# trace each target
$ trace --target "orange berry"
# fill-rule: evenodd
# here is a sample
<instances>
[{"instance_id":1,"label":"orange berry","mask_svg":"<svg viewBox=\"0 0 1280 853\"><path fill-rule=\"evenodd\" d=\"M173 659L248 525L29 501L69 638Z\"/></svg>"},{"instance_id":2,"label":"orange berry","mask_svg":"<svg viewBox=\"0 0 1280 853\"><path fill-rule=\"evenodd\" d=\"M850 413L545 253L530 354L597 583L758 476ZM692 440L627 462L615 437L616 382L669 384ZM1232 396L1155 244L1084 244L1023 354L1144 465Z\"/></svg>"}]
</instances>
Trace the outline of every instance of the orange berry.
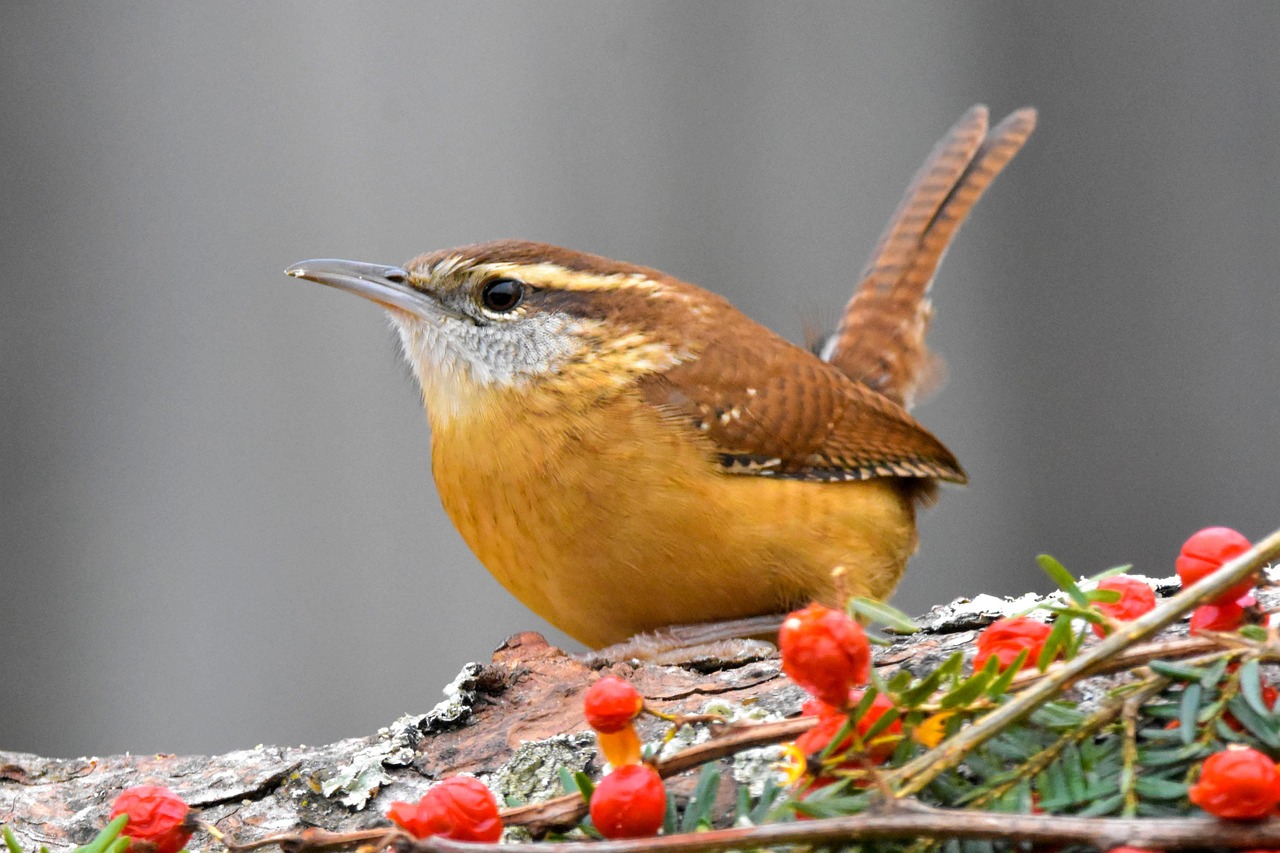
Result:
<instances>
[{"instance_id":1,"label":"orange berry","mask_svg":"<svg viewBox=\"0 0 1280 853\"><path fill-rule=\"evenodd\" d=\"M1198 782L1189 789L1189 798L1193 803L1216 817L1237 820L1256 820L1268 817L1280 802L1280 775L1274 762L1261 752L1250 748L1227 749L1209 756L1204 762Z\"/></svg>"},{"instance_id":2,"label":"orange berry","mask_svg":"<svg viewBox=\"0 0 1280 853\"><path fill-rule=\"evenodd\" d=\"M1021 668L1035 664L1051 631L1050 626L1029 617L1006 617L993 622L980 633L977 639L977 651L973 663L975 672L984 668L988 659L995 657L1000 670L1007 669L1024 649L1028 652Z\"/></svg>"},{"instance_id":3,"label":"orange berry","mask_svg":"<svg viewBox=\"0 0 1280 853\"><path fill-rule=\"evenodd\" d=\"M177 853L186 845L195 828L188 805L171 790L163 786L143 785L127 788L114 801L110 815L111 819L127 813L129 821L120 834L131 839L129 850L141 849L133 842L146 842L155 853Z\"/></svg>"},{"instance_id":4,"label":"orange berry","mask_svg":"<svg viewBox=\"0 0 1280 853\"><path fill-rule=\"evenodd\" d=\"M617 732L628 726L633 719L639 715L643 706L643 699L634 686L623 680L614 676L606 676L593 683L584 694L583 703L585 716L588 723L597 732L608 733Z\"/></svg>"},{"instance_id":5,"label":"orange berry","mask_svg":"<svg viewBox=\"0 0 1280 853\"><path fill-rule=\"evenodd\" d=\"M788 615L779 633L779 647L784 672L796 683L815 697L835 707L845 707L852 687L865 683L869 679L871 660L870 646L863 629L845 613L819 604L814 604Z\"/></svg>"},{"instance_id":6,"label":"orange berry","mask_svg":"<svg viewBox=\"0 0 1280 853\"><path fill-rule=\"evenodd\" d=\"M608 839L656 836L663 823L667 802L665 789L659 774L646 764L624 766L616 769L602 780L595 788L590 803L590 815L597 830Z\"/></svg>"},{"instance_id":7,"label":"orange berry","mask_svg":"<svg viewBox=\"0 0 1280 853\"><path fill-rule=\"evenodd\" d=\"M1223 565L1251 548L1249 540L1237 531L1224 527L1209 527L1196 532L1183 544L1175 563L1176 571L1184 588L1190 586L1218 570ZM1233 602L1248 593L1256 581L1250 576L1218 596L1212 603Z\"/></svg>"},{"instance_id":8,"label":"orange berry","mask_svg":"<svg viewBox=\"0 0 1280 853\"><path fill-rule=\"evenodd\" d=\"M1190 633L1194 635L1206 631L1233 632L1244 623L1245 613L1244 609L1236 601L1219 601L1215 603L1200 605L1194 609L1190 622Z\"/></svg>"},{"instance_id":9,"label":"orange berry","mask_svg":"<svg viewBox=\"0 0 1280 853\"><path fill-rule=\"evenodd\" d=\"M1149 585L1139 579L1124 575L1118 575L1101 581L1098 585L1098 589L1120 592L1120 600L1113 602L1095 602L1093 606L1096 610L1118 621L1131 621L1155 608L1156 598ZM1091 627L1098 636L1104 636L1106 632L1105 626L1094 623Z\"/></svg>"},{"instance_id":10,"label":"orange berry","mask_svg":"<svg viewBox=\"0 0 1280 853\"><path fill-rule=\"evenodd\" d=\"M387 812L387 817L415 838L439 836L462 841L495 842L501 837L503 826L495 798L486 786L476 778L468 776L454 776L445 779L428 790L417 804L400 801L392 802Z\"/></svg>"}]
</instances>

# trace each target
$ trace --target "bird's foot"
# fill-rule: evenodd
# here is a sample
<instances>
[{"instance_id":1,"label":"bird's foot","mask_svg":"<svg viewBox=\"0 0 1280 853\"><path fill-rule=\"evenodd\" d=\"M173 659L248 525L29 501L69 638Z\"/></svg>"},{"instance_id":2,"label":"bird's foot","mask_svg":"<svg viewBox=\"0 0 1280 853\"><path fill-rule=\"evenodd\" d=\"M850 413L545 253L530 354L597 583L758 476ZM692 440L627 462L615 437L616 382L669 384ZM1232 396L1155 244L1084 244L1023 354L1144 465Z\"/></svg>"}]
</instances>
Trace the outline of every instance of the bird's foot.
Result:
<instances>
[{"instance_id":1,"label":"bird's foot","mask_svg":"<svg viewBox=\"0 0 1280 853\"><path fill-rule=\"evenodd\" d=\"M598 668L618 661L639 660L659 665L672 665L708 671L730 668L765 659L776 653L774 644L762 637L775 639L783 618L782 613L726 621L671 626L657 631L638 634L625 641L586 653L579 658L589 665Z\"/></svg>"}]
</instances>

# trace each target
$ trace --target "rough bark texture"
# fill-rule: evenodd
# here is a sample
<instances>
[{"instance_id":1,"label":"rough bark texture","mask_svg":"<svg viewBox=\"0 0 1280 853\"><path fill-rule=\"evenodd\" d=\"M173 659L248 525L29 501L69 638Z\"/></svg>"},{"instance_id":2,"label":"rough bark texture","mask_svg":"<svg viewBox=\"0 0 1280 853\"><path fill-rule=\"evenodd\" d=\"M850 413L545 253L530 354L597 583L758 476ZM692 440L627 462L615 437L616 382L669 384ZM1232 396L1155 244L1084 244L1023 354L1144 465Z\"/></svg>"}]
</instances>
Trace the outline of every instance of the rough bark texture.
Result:
<instances>
[{"instance_id":1,"label":"rough bark texture","mask_svg":"<svg viewBox=\"0 0 1280 853\"><path fill-rule=\"evenodd\" d=\"M380 825L388 802L417 799L434 780L462 771L480 776L498 795L531 802L559 795L558 769L600 774L594 739L582 717L581 694L603 671L548 645L539 634L525 633L509 639L487 664L468 664L445 690L445 699L426 714L404 717L374 734L319 747L262 747L210 757L169 755L58 759L0 751L0 824L10 825L26 850L46 844L55 850L87 842L105 823L112 801L123 788L147 783L168 785L224 832L242 842L303 827L347 831ZM775 656L748 655L731 661L705 659L694 665L676 666L631 662L611 664L603 668L634 683L652 708L669 713L696 714L717 711L736 719L777 720L796 714L805 696L783 676ZM875 664L886 676L901 666L924 673L957 649L971 647L975 629L1010 610L1026 608L1034 597L1011 603L986 596L936 610L922 621L926 630L880 650ZM745 752L723 762L725 775L744 783L762 778L774 756L766 749ZM711 736L705 724L686 727L665 749L671 752ZM639 723L642 739L655 740L670 726L648 716ZM208 849L214 841L200 832L189 845L192 850ZM673 781L677 796L692 789L692 778Z\"/></svg>"}]
</instances>

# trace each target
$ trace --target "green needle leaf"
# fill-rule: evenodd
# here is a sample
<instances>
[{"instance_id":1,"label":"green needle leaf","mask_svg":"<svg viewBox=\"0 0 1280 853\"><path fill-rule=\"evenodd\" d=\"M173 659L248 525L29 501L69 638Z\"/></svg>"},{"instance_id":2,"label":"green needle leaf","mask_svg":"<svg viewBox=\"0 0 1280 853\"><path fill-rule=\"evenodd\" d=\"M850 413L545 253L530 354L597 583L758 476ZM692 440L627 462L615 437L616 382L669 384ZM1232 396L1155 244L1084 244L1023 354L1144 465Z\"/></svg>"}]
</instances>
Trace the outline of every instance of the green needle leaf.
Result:
<instances>
[{"instance_id":1,"label":"green needle leaf","mask_svg":"<svg viewBox=\"0 0 1280 853\"><path fill-rule=\"evenodd\" d=\"M984 693L997 676L996 659L994 656L988 660L988 665L955 688L947 693L940 701L940 706L944 709L948 709L967 706ZM1027 654L1025 650L1019 654L1018 661L1023 660ZM1013 667L1018 666L1016 661Z\"/></svg>"},{"instance_id":2,"label":"green needle leaf","mask_svg":"<svg viewBox=\"0 0 1280 853\"><path fill-rule=\"evenodd\" d=\"M1266 706L1261 687L1261 676L1257 659L1251 658L1242 664L1238 673L1240 692L1252 708L1260 715L1264 717L1271 714L1271 709Z\"/></svg>"},{"instance_id":3,"label":"green needle leaf","mask_svg":"<svg viewBox=\"0 0 1280 853\"><path fill-rule=\"evenodd\" d=\"M1135 788L1139 795L1144 798L1158 800L1180 800L1187 795L1188 786L1184 783L1150 776L1139 776L1135 783Z\"/></svg>"},{"instance_id":4,"label":"green needle leaf","mask_svg":"<svg viewBox=\"0 0 1280 853\"><path fill-rule=\"evenodd\" d=\"M1209 665L1200 681L1201 686L1207 690L1216 690L1223 678L1223 676L1230 662L1227 658L1223 658L1214 663Z\"/></svg>"},{"instance_id":5,"label":"green needle leaf","mask_svg":"<svg viewBox=\"0 0 1280 853\"><path fill-rule=\"evenodd\" d=\"M573 775L566 767L562 765L557 769L558 780L564 793L569 794L580 793Z\"/></svg>"},{"instance_id":6,"label":"green needle leaf","mask_svg":"<svg viewBox=\"0 0 1280 853\"><path fill-rule=\"evenodd\" d=\"M1159 674L1176 681L1187 682L1200 682L1205 675L1205 671L1201 668L1162 661L1151 661L1148 665L1152 670Z\"/></svg>"},{"instance_id":7,"label":"green needle leaf","mask_svg":"<svg viewBox=\"0 0 1280 853\"><path fill-rule=\"evenodd\" d=\"M1244 638L1258 642L1267 642L1267 631L1263 626L1250 624L1241 627L1237 632Z\"/></svg>"},{"instance_id":8,"label":"green needle leaf","mask_svg":"<svg viewBox=\"0 0 1280 853\"><path fill-rule=\"evenodd\" d=\"M1089 605L1089 600L1076 583L1070 572L1063 565L1050 555L1042 554L1037 556L1036 561L1040 567L1060 589L1061 589L1079 606L1086 609Z\"/></svg>"},{"instance_id":9,"label":"green needle leaf","mask_svg":"<svg viewBox=\"0 0 1280 853\"><path fill-rule=\"evenodd\" d=\"M1114 567L1089 577L1088 580L1096 583L1113 576L1129 573L1133 568L1132 563L1120 566Z\"/></svg>"},{"instance_id":10,"label":"green needle leaf","mask_svg":"<svg viewBox=\"0 0 1280 853\"><path fill-rule=\"evenodd\" d=\"M1019 667L1011 666L1005 669L998 677L991 682L986 691L988 696L993 699L997 699L1008 692L1012 682L1019 672Z\"/></svg>"},{"instance_id":11,"label":"green needle leaf","mask_svg":"<svg viewBox=\"0 0 1280 853\"><path fill-rule=\"evenodd\" d=\"M866 732L863 736L864 743L872 741L886 730L895 722L900 719L900 712L895 708L887 711L878 718Z\"/></svg>"},{"instance_id":12,"label":"green needle leaf","mask_svg":"<svg viewBox=\"0 0 1280 853\"><path fill-rule=\"evenodd\" d=\"M1277 732L1273 716L1269 714L1259 714L1245 698L1238 695L1231 700L1227 706L1233 716L1248 732L1266 745L1269 749L1274 750L1280 749L1280 733Z\"/></svg>"},{"instance_id":13,"label":"green needle leaf","mask_svg":"<svg viewBox=\"0 0 1280 853\"><path fill-rule=\"evenodd\" d=\"M686 806L679 830L685 833L693 832L703 825L710 827L712 820L711 810L714 805L715 795L720 783L721 774L714 764L703 765L694 793Z\"/></svg>"},{"instance_id":14,"label":"green needle leaf","mask_svg":"<svg viewBox=\"0 0 1280 853\"><path fill-rule=\"evenodd\" d=\"M862 597L854 597L849 601L848 608L851 616L860 616L875 624L879 624L899 634L908 634L917 633L919 629L908 615L885 603Z\"/></svg>"},{"instance_id":15,"label":"green needle leaf","mask_svg":"<svg viewBox=\"0 0 1280 853\"><path fill-rule=\"evenodd\" d=\"M926 701L934 694L944 680L954 679L960 673L963 663L963 657L961 653L957 652L947 659L944 663L923 679L916 686L902 691L899 695L902 705L908 709L913 708Z\"/></svg>"},{"instance_id":16,"label":"green needle leaf","mask_svg":"<svg viewBox=\"0 0 1280 853\"><path fill-rule=\"evenodd\" d=\"M121 814L105 826L88 844L76 849L75 853L115 853L119 848L113 842L117 842L117 837L123 828L128 824L128 814ZM124 842L123 846L127 847L129 842L127 838L119 839Z\"/></svg>"},{"instance_id":17,"label":"green needle leaf","mask_svg":"<svg viewBox=\"0 0 1280 853\"><path fill-rule=\"evenodd\" d=\"M1123 804L1123 794L1118 793L1112 796L1097 800L1084 807L1077 814L1082 817L1096 817L1117 814Z\"/></svg>"},{"instance_id":18,"label":"green needle leaf","mask_svg":"<svg viewBox=\"0 0 1280 853\"><path fill-rule=\"evenodd\" d=\"M1038 669L1044 671L1052 661L1068 648L1072 633L1071 621L1067 619L1060 619L1055 621L1035 662Z\"/></svg>"},{"instance_id":19,"label":"green needle leaf","mask_svg":"<svg viewBox=\"0 0 1280 853\"><path fill-rule=\"evenodd\" d=\"M573 778L576 783L577 790L588 803L594 793L594 784L590 777L584 772L578 771L573 774Z\"/></svg>"},{"instance_id":20,"label":"green needle leaf","mask_svg":"<svg viewBox=\"0 0 1280 853\"><path fill-rule=\"evenodd\" d=\"M1179 727L1185 744L1191 744L1194 740L1198 730L1198 720L1203 689L1198 682L1185 686L1179 708Z\"/></svg>"}]
</instances>

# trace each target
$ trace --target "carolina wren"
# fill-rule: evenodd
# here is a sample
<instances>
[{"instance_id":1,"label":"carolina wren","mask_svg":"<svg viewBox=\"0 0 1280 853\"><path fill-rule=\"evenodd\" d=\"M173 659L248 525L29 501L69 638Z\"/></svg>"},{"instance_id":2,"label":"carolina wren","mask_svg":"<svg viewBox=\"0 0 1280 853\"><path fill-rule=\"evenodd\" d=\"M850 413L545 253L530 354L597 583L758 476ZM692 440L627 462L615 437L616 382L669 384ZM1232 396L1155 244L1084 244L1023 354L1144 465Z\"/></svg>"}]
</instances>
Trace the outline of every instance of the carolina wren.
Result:
<instances>
[{"instance_id":1,"label":"carolina wren","mask_svg":"<svg viewBox=\"0 0 1280 853\"><path fill-rule=\"evenodd\" d=\"M844 567L845 592L883 598L892 592L917 544L915 506L933 495L938 481L965 483L966 475L948 448L906 413L932 359L923 342L931 312L927 293L942 253L974 202L1034 130L1035 111L1020 109L987 133L987 109L978 105L959 120L925 163L893 218L834 334L814 354L750 320L721 297L656 270L529 241L489 242L423 254L402 267L337 260L308 260L286 273L356 293L386 308L420 385L431 428L432 466L442 503L464 539L493 575L525 604L577 639L596 648L662 626L777 613L812 599L834 602L833 568Z\"/></svg>"}]
</instances>

